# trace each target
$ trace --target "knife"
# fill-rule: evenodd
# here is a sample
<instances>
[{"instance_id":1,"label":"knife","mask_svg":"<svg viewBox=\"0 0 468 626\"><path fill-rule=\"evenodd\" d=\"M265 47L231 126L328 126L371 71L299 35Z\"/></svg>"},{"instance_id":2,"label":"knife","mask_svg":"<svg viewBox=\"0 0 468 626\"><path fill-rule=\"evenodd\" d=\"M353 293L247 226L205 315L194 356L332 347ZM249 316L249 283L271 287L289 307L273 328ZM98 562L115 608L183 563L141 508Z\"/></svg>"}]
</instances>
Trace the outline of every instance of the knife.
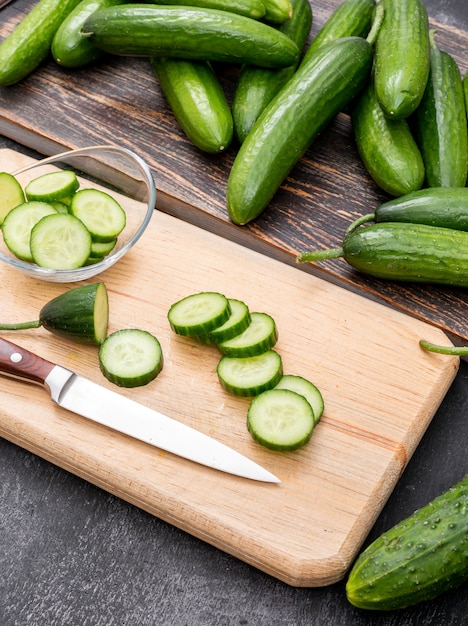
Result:
<instances>
[{"instance_id":1,"label":"knife","mask_svg":"<svg viewBox=\"0 0 468 626\"><path fill-rule=\"evenodd\" d=\"M279 479L270 472L226 445L182 423L113 391L101 386L0 337L0 372L8 376L41 385L49 391L52 399L60 406L121 433L200 464L228 473L254 480L279 484Z\"/></svg>"}]
</instances>

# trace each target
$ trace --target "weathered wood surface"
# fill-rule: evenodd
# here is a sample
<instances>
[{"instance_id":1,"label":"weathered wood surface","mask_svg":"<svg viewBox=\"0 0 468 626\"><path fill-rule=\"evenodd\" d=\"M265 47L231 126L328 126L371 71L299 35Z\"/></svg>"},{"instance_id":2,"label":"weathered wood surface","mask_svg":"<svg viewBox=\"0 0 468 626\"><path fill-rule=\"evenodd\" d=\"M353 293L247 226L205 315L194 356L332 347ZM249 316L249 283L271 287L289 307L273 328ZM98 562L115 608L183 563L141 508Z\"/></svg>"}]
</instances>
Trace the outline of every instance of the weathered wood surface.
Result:
<instances>
[{"instance_id":1,"label":"weathered wood surface","mask_svg":"<svg viewBox=\"0 0 468 626\"><path fill-rule=\"evenodd\" d=\"M401 313L161 212L156 211L145 234L125 257L101 276L110 292L110 332L133 325L154 333L161 341L165 366L158 378L147 386L131 390L114 388L100 373L96 348L72 343L40 329L2 333L5 338L217 438L275 473L283 481L276 486L235 477L183 460L63 410L52 403L47 392L39 387L0 376L1 436L289 584L297 586L322 586L342 579L423 436L457 372L458 358L426 353L418 345L420 337L436 342L447 342L441 330ZM273 453L254 443L246 428L247 398L236 398L223 391L215 374L220 352L173 333L166 319L169 306L181 297L202 290L215 290L243 300L254 310L270 313L278 325L279 340L275 348L283 359L284 372L307 377L321 389L326 409L307 446L293 453ZM1 263L0 320L15 322L36 319L42 305L67 287L63 285L34 280ZM25 156L6 150L0 152L0 168L24 163Z\"/></svg>"},{"instance_id":2,"label":"weathered wood surface","mask_svg":"<svg viewBox=\"0 0 468 626\"><path fill-rule=\"evenodd\" d=\"M12 87L0 88L0 133L47 155L57 149L112 142L132 148L147 160L154 173L158 189L158 207L168 213L291 264L297 252L305 249L335 247L339 244L350 221L370 210L385 197L370 180L358 158L352 137L348 115L341 113L308 151L286 180L266 211L254 223L239 228L229 221L225 206L226 182L237 148L234 144L223 156L209 156L195 149L181 131L167 105L146 59L115 57L79 71L64 70L50 60L22 83ZM341 260L322 262L321 267L301 266L296 270L320 274L352 290L358 290L443 329L456 344L468 341L467 313L468 297L465 289L400 284L373 279L357 274ZM430 20L437 29L438 44L454 56L463 74L468 70L468 33ZM18 0L1 11L0 39L8 34L33 4L30 0ZM339 0L318 0L312 3L314 18L312 37L339 3ZM232 94L238 68L219 64L217 69L229 99Z\"/></svg>"}]
</instances>

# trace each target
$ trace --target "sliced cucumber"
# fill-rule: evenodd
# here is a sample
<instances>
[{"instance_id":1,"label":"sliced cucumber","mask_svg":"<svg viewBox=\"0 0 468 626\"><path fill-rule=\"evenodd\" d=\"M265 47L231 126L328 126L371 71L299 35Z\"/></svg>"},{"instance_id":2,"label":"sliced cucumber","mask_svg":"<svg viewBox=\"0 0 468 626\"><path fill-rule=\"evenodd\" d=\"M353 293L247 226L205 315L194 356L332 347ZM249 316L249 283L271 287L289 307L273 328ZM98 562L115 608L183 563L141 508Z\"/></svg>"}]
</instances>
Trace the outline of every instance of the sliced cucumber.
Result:
<instances>
[{"instance_id":1,"label":"sliced cucumber","mask_svg":"<svg viewBox=\"0 0 468 626\"><path fill-rule=\"evenodd\" d=\"M91 236L85 225L77 218L71 214L57 213L54 210L54 214L43 217L32 229L30 243L31 254L34 262L42 267L59 270L64 269L75 269L83 266L89 257L91 249Z\"/></svg>"},{"instance_id":2,"label":"sliced cucumber","mask_svg":"<svg viewBox=\"0 0 468 626\"><path fill-rule=\"evenodd\" d=\"M285 451L293 451L305 445L310 439L314 426L314 416L312 408L306 399L301 395L288 389L280 389L276 388L264 392L253 399L249 407L247 417L247 427L253 438L262 445L272 450Z\"/></svg>"},{"instance_id":3,"label":"sliced cucumber","mask_svg":"<svg viewBox=\"0 0 468 626\"><path fill-rule=\"evenodd\" d=\"M116 331L108 336L102 343L99 352L99 362L102 373L109 381L121 387L131 388L145 385L154 380L163 368L163 355L160 343L155 336L144 330L130 328Z\"/></svg>"},{"instance_id":4,"label":"sliced cucumber","mask_svg":"<svg viewBox=\"0 0 468 626\"><path fill-rule=\"evenodd\" d=\"M316 425L323 414L324 408L324 402L323 397L320 391L313 383L301 376L293 375L284 375L276 386L275 389L288 389L304 396L311 406L314 414L314 421Z\"/></svg>"},{"instance_id":5,"label":"sliced cucumber","mask_svg":"<svg viewBox=\"0 0 468 626\"><path fill-rule=\"evenodd\" d=\"M212 344L218 344L234 337L243 332L248 326L250 324L251 318L250 312L248 306L242 301L230 298L228 299L231 310L231 314L226 322L209 333L197 338L201 343Z\"/></svg>"},{"instance_id":6,"label":"sliced cucumber","mask_svg":"<svg viewBox=\"0 0 468 626\"><path fill-rule=\"evenodd\" d=\"M124 210L118 202L111 196L105 192L97 189L82 189L73 195L70 205L70 212L84 223L91 234L94 241L99 242L108 242L115 239L122 231L126 224L126 215Z\"/></svg>"},{"instance_id":7,"label":"sliced cucumber","mask_svg":"<svg viewBox=\"0 0 468 626\"><path fill-rule=\"evenodd\" d=\"M92 242L91 247L90 258L96 259L97 258L101 259L108 255L114 248L117 242L117 239L114 239L108 242Z\"/></svg>"},{"instance_id":8,"label":"sliced cucumber","mask_svg":"<svg viewBox=\"0 0 468 626\"><path fill-rule=\"evenodd\" d=\"M278 333L274 319L268 314L260 312L253 312L251 315L251 322L247 328L240 334L226 341L217 344L221 353L229 356L240 357L246 357L258 355L272 348L276 343L278 339Z\"/></svg>"},{"instance_id":9,"label":"sliced cucumber","mask_svg":"<svg viewBox=\"0 0 468 626\"><path fill-rule=\"evenodd\" d=\"M248 397L255 396L274 387L279 381L282 375L282 360L280 354L273 350L269 350L261 354L251 357L247 357L241 358L224 355L220 360L217 367L217 374L221 384L225 390L237 396Z\"/></svg>"},{"instance_id":10,"label":"sliced cucumber","mask_svg":"<svg viewBox=\"0 0 468 626\"><path fill-rule=\"evenodd\" d=\"M34 200L47 202L54 201L60 201L64 198L72 196L79 189L79 182L75 173L70 170L60 170L41 175L29 182L25 188L25 193L28 200Z\"/></svg>"},{"instance_id":11,"label":"sliced cucumber","mask_svg":"<svg viewBox=\"0 0 468 626\"><path fill-rule=\"evenodd\" d=\"M30 245L32 230L39 221L46 216L57 215L56 211L50 204L42 202L31 201L22 203L10 211L5 218L2 227L3 237L6 245L13 254L19 259L30 262L33 261L33 257Z\"/></svg>"},{"instance_id":12,"label":"sliced cucumber","mask_svg":"<svg viewBox=\"0 0 468 626\"><path fill-rule=\"evenodd\" d=\"M25 198L23 190L20 184L14 176L6 172L0 172L0 226L1 226L6 216L11 210L25 201Z\"/></svg>"},{"instance_id":13,"label":"sliced cucumber","mask_svg":"<svg viewBox=\"0 0 468 626\"><path fill-rule=\"evenodd\" d=\"M222 294L217 292L199 292L185 297L173 304L170 308L168 314L168 321L173 331L180 335L195 337L205 335L226 322L229 318L231 313L231 309L228 298Z\"/></svg>"}]
</instances>

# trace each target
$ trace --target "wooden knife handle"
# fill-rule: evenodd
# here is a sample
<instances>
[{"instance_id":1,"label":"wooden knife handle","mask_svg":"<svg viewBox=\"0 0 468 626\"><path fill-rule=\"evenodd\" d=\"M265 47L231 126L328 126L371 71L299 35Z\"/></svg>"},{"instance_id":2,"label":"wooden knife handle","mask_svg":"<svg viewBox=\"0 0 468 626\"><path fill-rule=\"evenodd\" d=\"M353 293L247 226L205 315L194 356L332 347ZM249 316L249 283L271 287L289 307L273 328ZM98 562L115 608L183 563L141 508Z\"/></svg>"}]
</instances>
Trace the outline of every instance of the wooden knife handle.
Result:
<instances>
[{"instance_id":1,"label":"wooden knife handle","mask_svg":"<svg viewBox=\"0 0 468 626\"><path fill-rule=\"evenodd\" d=\"M48 375L55 366L55 364L50 362L45 359L34 354L23 348L0 337L0 373L13 377L44 385L44 382Z\"/></svg>"}]
</instances>

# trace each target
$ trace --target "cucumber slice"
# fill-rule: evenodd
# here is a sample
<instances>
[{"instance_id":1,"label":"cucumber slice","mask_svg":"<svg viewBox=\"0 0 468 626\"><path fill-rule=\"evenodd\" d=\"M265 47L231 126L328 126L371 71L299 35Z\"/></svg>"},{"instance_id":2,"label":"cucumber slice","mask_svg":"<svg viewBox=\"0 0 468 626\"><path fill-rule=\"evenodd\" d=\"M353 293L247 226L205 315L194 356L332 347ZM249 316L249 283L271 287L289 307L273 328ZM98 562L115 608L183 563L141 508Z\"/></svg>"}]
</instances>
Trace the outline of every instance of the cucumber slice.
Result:
<instances>
[{"instance_id":1,"label":"cucumber slice","mask_svg":"<svg viewBox=\"0 0 468 626\"><path fill-rule=\"evenodd\" d=\"M11 210L25 201L25 198L23 190L20 184L13 175L5 172L0 172L0 226L1 226L6 216Z\"/></svg>"},{"instance_id":2,"label":"cucumber slice","mask_svg":"<svg viewBox=\"0 0 468 626\"><path fill-rule=\"evenodd\" d=\"M273 350L269 350L261 354L250 357L241 358L224 355L220 360L217 367L217 374L221 384L225 390L236 396L249 397L255 396L274 387L279 381L282 375L282 360L280 354Z\"/></svg>"},{"instance_id":3,"label":"cucumber slice","mask_svg":"<svg viewBox=\"0 0 468 626\"><path fill-rule=\"evenodd\" d=\"M185 297L172 305L169 310L168 315L168 321L173 331L180 335L194 337L205 335L223 324L229 319L231 312L229 301L224 295L217 292L200 292Z\"/></svg>"},{"instance_id":4,"label":"cucumber slice","mask_svg":"<svg viewBox=\"0 0 468 626\"><path fill-rule=\"evenodd\" d=\"M126 224L126 216L125 212L119 203L111 196L105 192L95 189L82 189L75 194L72 198L69 209L71 214L80 219L86 226L91 234L93 241L100 242L108 242L116 238L122 231Z\"/></svg>"},{"instance_id":5,"label":"cucumber slice","mask_svg":"<svg viewBox=\"0 0 468 626\"><path fill-rule=\"evenodd\" d=\"M221 353L229 356L238 357L246 357L258 355L272 348L276 343L278 339L278 334L275 322L271 316L265 313L253 312L251 315L251 322L247 328L240 334L226 341L219 343L218 347Z\"/></svg>"},{"instance_id":6,"label":"cucumber slice","mask_svg":"<svg viewBox=\"0 0 468 626\"><path fill-rule=\"evenodd\" d=\"M91 249L91 236L85 225L77 218L70 214L56 213L54 210L54 214L45 216L33 227L31 232L30 247L33 260L39 266L55 270L75 269L83 266L89 257Z\"/></svg>"},{"instance_id":7,"label":"cucumber slice","mask_svg":"<svg viewBox=\"0 0 468 626\"><path fill-rule=\"evenodd\" d=\"M288 389L281 389L275 388L262 393L252 400L247 413L247 427L253 438L262 445L272 450L283 451L294 451L306 444L310 439L314 426L314 414L309 402L301 395Z\"/></svg>"},{"instance_id":8,"label":"cucumber slice","mask_svg":"<svg viewBox=\"0 0 468 626\"><path fill-rule=\"evenodd\" d=\"M48 202L53 201L59 201L63 198L73 195L79 188L79 182L75 173L70 170L59 170L61 171L52 172L39 176L28 183L25 188L25 193L28 200L32 200Z\"/></svg>"},{"instance_id":9,"label":"cucumber slice","mask_svg":"<svg viewBox=\"0 0 468 626\"><path fill-rule=\"evenodd\" d=\"M100 368L104 376L111 382L119 386L129 388L146 385L157 377L163 367L163 353L158 339L149 332L138 329L131 328L116 331L108 336L102 343L99 352L99 358Z\"/></svg>"},{"instance_id":10,"label":"cucumber slice","mask_svg":"<svg viewBox=\"0 0 468 626\"><path fill-rule=\"evenodd\" d=\"M218 344L234 337L243 332L248 326L251 320L250 312L248 306L242 301L230 298L228 299L231 310L231 314L226 322L206 335L201 336L196 339L202 343L209 344Z\"/></svg>"},{"instance_id":11,"label":"cucumber slice","mask_svg":"<svg viewBox=\"0 0 468 626\"><path fill-rule=\"evenodd\" d=\"M5 244L14 255L18 258L25 261L32 262L33 258L30 243L32 230L39 221L46 216L57 214L54 208L48 203L32 201L22 203L10 211L5 218L2 227L2 231Z\"/></svg>"},{"instance_id":12,"label":"cucumber slice","mask_svg":"<svg viewBox=\"0 0 468 626\"><path fill-rule=\"evenodd\" d=\"M277 389L288 389L304 396L311 406L313 411L315 424L317 424L323 414L324 408L324 402L323 397L320 391L313 383L301 376L293 375L284 375L276 386Z\"/></svg>"},{"instance_id":13,"label":"cucumber slice","mask_svg":"<svg viewBox=\"0 0 468 626\"><path fill-rule=\"evenodd\" d=\"M68 201L69 199L68 198L60 201L50 201L49 204L59 213L68 213L68 206L64 201L64 200Z\"/></svg>"},{"instance_id":14,"label":"cucumber slice","mask_svg":"<svg viewBox=\"0 0 468 626\"><path fill-rule=\"evenodd\" d=\"M114 248L117 242L117 239L114 239L108 242L92 242L91 247L90 258L94 259L99 258L101 259L108 255Z\"/></svg>"}]
</instances>

